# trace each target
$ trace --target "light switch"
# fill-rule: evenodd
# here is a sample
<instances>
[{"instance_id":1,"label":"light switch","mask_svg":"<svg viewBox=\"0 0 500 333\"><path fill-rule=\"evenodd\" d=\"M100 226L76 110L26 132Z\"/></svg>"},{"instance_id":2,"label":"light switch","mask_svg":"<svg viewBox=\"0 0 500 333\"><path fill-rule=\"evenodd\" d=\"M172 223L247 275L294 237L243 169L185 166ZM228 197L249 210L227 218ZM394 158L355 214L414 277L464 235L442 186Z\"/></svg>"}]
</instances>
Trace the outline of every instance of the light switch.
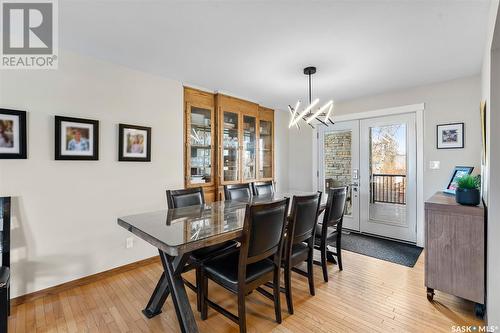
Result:
<instances>
[{"instance_id":1,"label":"light switch","mask_svg":"<svg viewBox=\"0 0 500 333\"><path fill-rule=\"evenodd\" d=\"M430 161L429 164L429 168L432 170L436 170L440 169L440 161Z\"/></svg>"}]
</instances>

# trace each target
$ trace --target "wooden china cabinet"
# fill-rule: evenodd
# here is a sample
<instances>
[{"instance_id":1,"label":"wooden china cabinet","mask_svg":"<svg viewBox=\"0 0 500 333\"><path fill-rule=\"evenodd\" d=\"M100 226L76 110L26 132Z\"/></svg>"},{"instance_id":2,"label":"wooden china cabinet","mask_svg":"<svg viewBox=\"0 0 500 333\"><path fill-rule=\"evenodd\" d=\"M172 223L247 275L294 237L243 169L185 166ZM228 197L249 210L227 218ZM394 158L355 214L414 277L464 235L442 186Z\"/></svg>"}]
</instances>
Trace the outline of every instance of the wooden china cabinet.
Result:
<instances>
[{"instance_id":1,"label":"wooden china cabinet","mask_svg":"<svg viewBox=\"0 0 500 333\"><path fill-rule=\"evenodd\" d=\"M184 143L185 187L188 188L201 186L204 188L205 198L208 202L214 201L216 196L216 157L215 153L216 137L216 118L213 94L185 87L184 90L184 101L185 105L184 122L185 130Z\"/></svg>"},{"instance_id":2,"label":"wooden china cabinet","mask_svg":"<svg viewBox=\"0 0 500 333\"><path fill-rule=\"evenodd\" d=\"M230 184L248 183L259 180L274 180L274 110L260 106L258 104L222 94L213 94L186 87L184 91L185 107L185 188L203 186L207 202L223 199L223 185Z\"/></svg>"},{"instance_id":3,"label":"wooden china cabinet","mask_svg":"<svg viewBox=\"0 0 500 333\"><path fill-rule=\"evenodd\" d=\"M258 180L274 180L274 110L260 106L259 109L259 123L258 127L259 131L258 144Z\"/></svg>"}]
</instances>

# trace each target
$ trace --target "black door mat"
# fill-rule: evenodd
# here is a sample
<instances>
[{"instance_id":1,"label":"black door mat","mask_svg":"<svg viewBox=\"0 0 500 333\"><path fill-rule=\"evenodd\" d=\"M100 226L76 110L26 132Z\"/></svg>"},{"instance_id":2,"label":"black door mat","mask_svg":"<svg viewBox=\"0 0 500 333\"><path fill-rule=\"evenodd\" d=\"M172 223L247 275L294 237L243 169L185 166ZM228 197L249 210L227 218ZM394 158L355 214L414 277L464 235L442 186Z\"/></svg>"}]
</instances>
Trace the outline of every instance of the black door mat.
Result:
<instances>
[{"instance_id":1,"label":"black door mat","mask_svg":"<svg viewBox=\"0 0 500 333\"><path fill-rule=\"evenodd\" d=\"M342 249L383 260L413 268L423 250L423 248L413 245L376 237L354 233L351 232L347 234L343 233L342 236ZM330 246L336 246L334 241L330 243Z\"/></svg>"}]
</instances>

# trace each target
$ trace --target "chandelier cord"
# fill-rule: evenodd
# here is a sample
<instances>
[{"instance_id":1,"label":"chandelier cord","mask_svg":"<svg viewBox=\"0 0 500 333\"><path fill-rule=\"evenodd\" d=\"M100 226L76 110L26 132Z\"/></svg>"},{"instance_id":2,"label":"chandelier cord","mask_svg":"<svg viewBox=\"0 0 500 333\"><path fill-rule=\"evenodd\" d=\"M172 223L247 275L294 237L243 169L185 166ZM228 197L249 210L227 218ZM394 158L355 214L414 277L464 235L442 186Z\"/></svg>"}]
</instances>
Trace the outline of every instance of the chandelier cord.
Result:
<instances>
[{"instance_id":1,"label":"chandelier cord","mask_svg":"<svg viewBox=\"0 0 500 333\"><path fill-rule=\"evenodd\" d=\"M313 103L312 102L312 81L311 74L309 71L308 75L309 81L309 104Z\"/></svg>"}]
</instances>

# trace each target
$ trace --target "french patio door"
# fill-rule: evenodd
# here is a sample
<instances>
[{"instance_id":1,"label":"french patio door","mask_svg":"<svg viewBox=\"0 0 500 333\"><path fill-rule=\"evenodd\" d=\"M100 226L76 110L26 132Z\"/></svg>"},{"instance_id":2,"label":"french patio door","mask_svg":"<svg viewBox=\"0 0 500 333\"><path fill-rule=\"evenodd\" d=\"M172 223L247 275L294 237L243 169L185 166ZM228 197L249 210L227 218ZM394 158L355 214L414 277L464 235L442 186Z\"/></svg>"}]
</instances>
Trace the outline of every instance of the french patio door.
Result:
<instances>
[{"instance_id":1,"label":"french patio door","mask_svg":"<svg viewBox=\"0 0 500 333\"><path fill-rule=\"evenodd\" d=\"M329 188L340 186L349 186L348 194L345 213L343 227L351 230L360 231L359 197L359 121L346 121L340 122L325 128L318 137L319 141L319 155L320 159L319 178L322 180L319 185L319 190L326 194Z\"/></svg>"},{"instance_id":2,"label":"french patio door","mask_svg":"<svg viewBox=\"0 0 500 333\"><path fill-rule=\"evenodd\" d=\"M349 185L349 190L344 227L351 230L416 243L416 140L415 113L341 122L321 130L319 137L319 184L320 190L325 191L331 187Z\"/></svg>"}]
</instances>

